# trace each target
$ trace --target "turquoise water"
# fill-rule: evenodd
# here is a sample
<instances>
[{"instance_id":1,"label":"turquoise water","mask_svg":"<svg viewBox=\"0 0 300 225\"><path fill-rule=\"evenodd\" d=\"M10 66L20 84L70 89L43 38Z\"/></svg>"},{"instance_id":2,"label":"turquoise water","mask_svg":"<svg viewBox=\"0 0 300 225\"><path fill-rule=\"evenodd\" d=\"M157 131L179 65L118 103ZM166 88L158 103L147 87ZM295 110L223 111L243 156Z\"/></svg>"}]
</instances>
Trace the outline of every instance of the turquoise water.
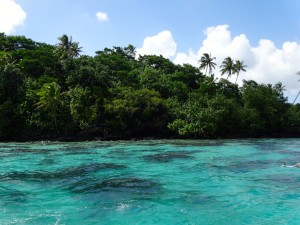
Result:
<instances>
[{"instance_id":1,"label":"turquoise water","mask_svg":"<svg viewBox=\"0 0 300 225\"><path fill-rule=\"evenodd\" d=\"M199 140L188 141L183 140L120 142L46 143L0 143L0 224L144 224L231 224L300 224L300 168L281 167L282 162L293 164L300 161L300 139L263 139L261 140L216 140L211 141Z\"/></svg>"}]
</instances>

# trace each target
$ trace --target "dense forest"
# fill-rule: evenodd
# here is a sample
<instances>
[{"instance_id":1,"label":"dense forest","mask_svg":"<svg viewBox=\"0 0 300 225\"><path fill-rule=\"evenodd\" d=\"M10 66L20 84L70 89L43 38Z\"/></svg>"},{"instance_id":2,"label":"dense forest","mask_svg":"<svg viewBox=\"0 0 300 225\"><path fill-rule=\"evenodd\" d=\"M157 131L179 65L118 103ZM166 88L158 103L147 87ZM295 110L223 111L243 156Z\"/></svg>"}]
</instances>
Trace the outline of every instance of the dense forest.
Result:
<instances>
[{"instance_id":1,"label":"dense forest","mask_svg":"<svg viewBox=\"0 0 300 225\"><path fill-rule=\"evenodd\" d=\"M106 48L96 52L95 56L81 55L81 46L66 35L59 37L56 46L37 42L23 36L10 36L0 33L0 140L36 140L41 139L74 140L104 139L155 138L222 138L255 137L292 137L300 136L300 104L289 104L283 93L284 86L280 83L274 84L260 84L252 80L244 80L242 87L227 80L229 76L239 76L240 72L246 73L246 66L243 61L225 58L221 66L216 65L211 54L204 54L199 61L199 68L187 64L178 66L165 57L152 55L137 56L134 46ZM218 69L225 78L217 79L212 73Z\"/></svg>"}]
</instances>

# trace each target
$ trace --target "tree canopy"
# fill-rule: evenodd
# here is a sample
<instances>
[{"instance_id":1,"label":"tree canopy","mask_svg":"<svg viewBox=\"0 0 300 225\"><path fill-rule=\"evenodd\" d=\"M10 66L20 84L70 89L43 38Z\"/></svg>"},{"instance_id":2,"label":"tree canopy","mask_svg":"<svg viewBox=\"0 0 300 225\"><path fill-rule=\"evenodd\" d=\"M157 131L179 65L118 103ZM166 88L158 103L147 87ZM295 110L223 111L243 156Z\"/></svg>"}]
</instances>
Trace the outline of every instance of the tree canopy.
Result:
<instances>
[{"instance_id":1,"label":"tree canopy","mask_svg":"<svg viewBox=\"0 0 300 225\"><path fill-rule=\"evenodd\" d=\"M105 48L96 52L95 56L80 55L81 48L78 42L74 42L71 37L64 35L58 38L59 42L55 45L36 42L23 36L7 36L1 32L0 37L0 140L26 140L50 138L75 139L85 139L99 138L103 139L140 138L146 137L201 138L281 136L300 136L300 104L290 104L284 96L284 87L282 83L272 84L260 84L251 80L244 80L241 87L227 79L235 73L237 82L240 72L246 72L246 65L243 60L226 57L220 67L222 74L227 74L227 78L216 79L212 72L217 65L214 58L206 52L199 60L199 68L188 64L178 65L161 56L147 55L137 57L133 46Z\"/></svg>"}]
</instances>

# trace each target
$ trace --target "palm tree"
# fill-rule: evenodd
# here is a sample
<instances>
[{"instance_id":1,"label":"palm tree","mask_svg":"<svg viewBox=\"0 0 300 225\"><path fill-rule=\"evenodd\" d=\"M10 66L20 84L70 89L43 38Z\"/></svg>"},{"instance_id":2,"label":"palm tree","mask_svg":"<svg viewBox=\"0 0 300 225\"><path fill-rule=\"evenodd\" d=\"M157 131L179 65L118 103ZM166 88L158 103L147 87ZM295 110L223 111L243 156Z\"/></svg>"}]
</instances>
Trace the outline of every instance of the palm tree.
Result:
<instances>
[{"instance_id":1,"label":"palm tree","mask_svg":"<svg viewBox=\"0 0 300 225\"><path fill-rule=\"evenodd\" d=\"M56 48L55 53L63 60L79 57L81 51L81 47L79 47L79 43L77 42L73 42L71 36L70 38L65 34L58 38L59 42L60 43L56 44Z\"/></svg>"},{"instance_id":2,"label":"palm tree","mask_svg":"<svg viewBox=\"0 0 300 225\"><path fill-rule=\"evenodd\" d=\"M239 76L240 71L242 71L246 72L246 69L244 69L248 66L244 65L244 61L236 60L234 65L233 74L235 74L236 72L237 75L235 83L236 83Z\"/></svg>"},{"instance_id":3,"label":"palm tree","mask_svg":"<svg viewBox=\"0 0 300 225\"><path fill-rule=\"evenodd\" d=\"M281 93L286 90L285 87L286 86L283 86L282 82L279 82L275 84L273 88L273 89L279 93Z\"/></svg>"},{"instance_id":4,"label":"palm tree","mask_svg":"<svg viewBox=\"0 0 300 225\"><path fill-rule=\"evenodd\" d=\"M226 57L223 61L220 67L221 69L220 71L222 76L223 75L226 73L228 74L227 79L235 72L234 67L235 69L234 62L231 58L232 57Z\"/></svg>"},{"instance_id":5,"label":"palm tree","mask_svg":"<svg viewBox=\"0 0 300 225\"><path fill-rule=\"evenodd\" d=\"M57 127L57 119L59 112L59 111L64 104L63 99L62 100L63 95L60 91L60 86L55 82L51 82L53 83L46 83L42 86L41 90L36 93L39 97L39 102L37 102L37 108L35 109L41 109L46 112L47 111L48 111L53 122L55 127Z\"/></svg>"},{"instance_id":6,"label":"palm tree","mask_svg":"<svg viewBox=\"0 0 300 225\"><path fill-rule=\"evenodd\" d=\"M284 93L282 93L286 90L285 87L281 82L276 83L273 87L273 89L276 94L277 99L281 101L284 101L285 103L286 99L284 96Z\"/></svg>"},{"instance_id":7,"label":"palm tree","mask_svg":"<svg viewBox=\"0 0 300 225\"><path fill-rule=\"evenodd\" d=\"M200 69L205 69L205 74L207 74L207 70L209 70L210 75L211 74L213 69L215 69L216 64L217 63L213 62L216 58L217 57L211 57L211 55L207 53L204 53L202 57L201 57L199 61L200 65L199 69L202 70Z\"/></svg>"}]
</instances>

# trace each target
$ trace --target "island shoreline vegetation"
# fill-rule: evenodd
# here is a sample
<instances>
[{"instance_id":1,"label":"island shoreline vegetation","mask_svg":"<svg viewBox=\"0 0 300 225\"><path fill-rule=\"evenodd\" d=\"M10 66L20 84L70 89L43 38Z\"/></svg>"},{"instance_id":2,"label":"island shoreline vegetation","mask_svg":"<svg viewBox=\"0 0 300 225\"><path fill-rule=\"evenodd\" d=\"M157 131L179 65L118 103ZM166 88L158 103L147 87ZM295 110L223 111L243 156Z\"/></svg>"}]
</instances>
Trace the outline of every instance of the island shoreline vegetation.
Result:
<instances>
[{"instance_id":1,"label":"island shoreline vegetation","mask_svg":"<svg viewBox=\"0 0 300 225\"><path fill-rule=\"evenodd\" d=\"M227 57L218 68L214 60L216 59L206 52L199 60L199 68L188 64L178 65L161 56L151 55L137 56L134 46L106 48L96 52L95 56L81 55L81 47L67 35L60 36L56 45L36 42L23 36L10 36L0 33L0 141L30 141L49 140L56 141L112 140L163 139L175 138L186 139L247 138L272 137L300 137L300 104L290 104L284 94L284 86L280 82L274 85L268 84L260 84L252 80L243 80L242 86L237 86L237 79L247 72L245 62ZM219 69L227 78L218 79L214 76L213 71ZM235 76L235 83L228 81L229 76Z\"/></svg>"}]
</instances>

